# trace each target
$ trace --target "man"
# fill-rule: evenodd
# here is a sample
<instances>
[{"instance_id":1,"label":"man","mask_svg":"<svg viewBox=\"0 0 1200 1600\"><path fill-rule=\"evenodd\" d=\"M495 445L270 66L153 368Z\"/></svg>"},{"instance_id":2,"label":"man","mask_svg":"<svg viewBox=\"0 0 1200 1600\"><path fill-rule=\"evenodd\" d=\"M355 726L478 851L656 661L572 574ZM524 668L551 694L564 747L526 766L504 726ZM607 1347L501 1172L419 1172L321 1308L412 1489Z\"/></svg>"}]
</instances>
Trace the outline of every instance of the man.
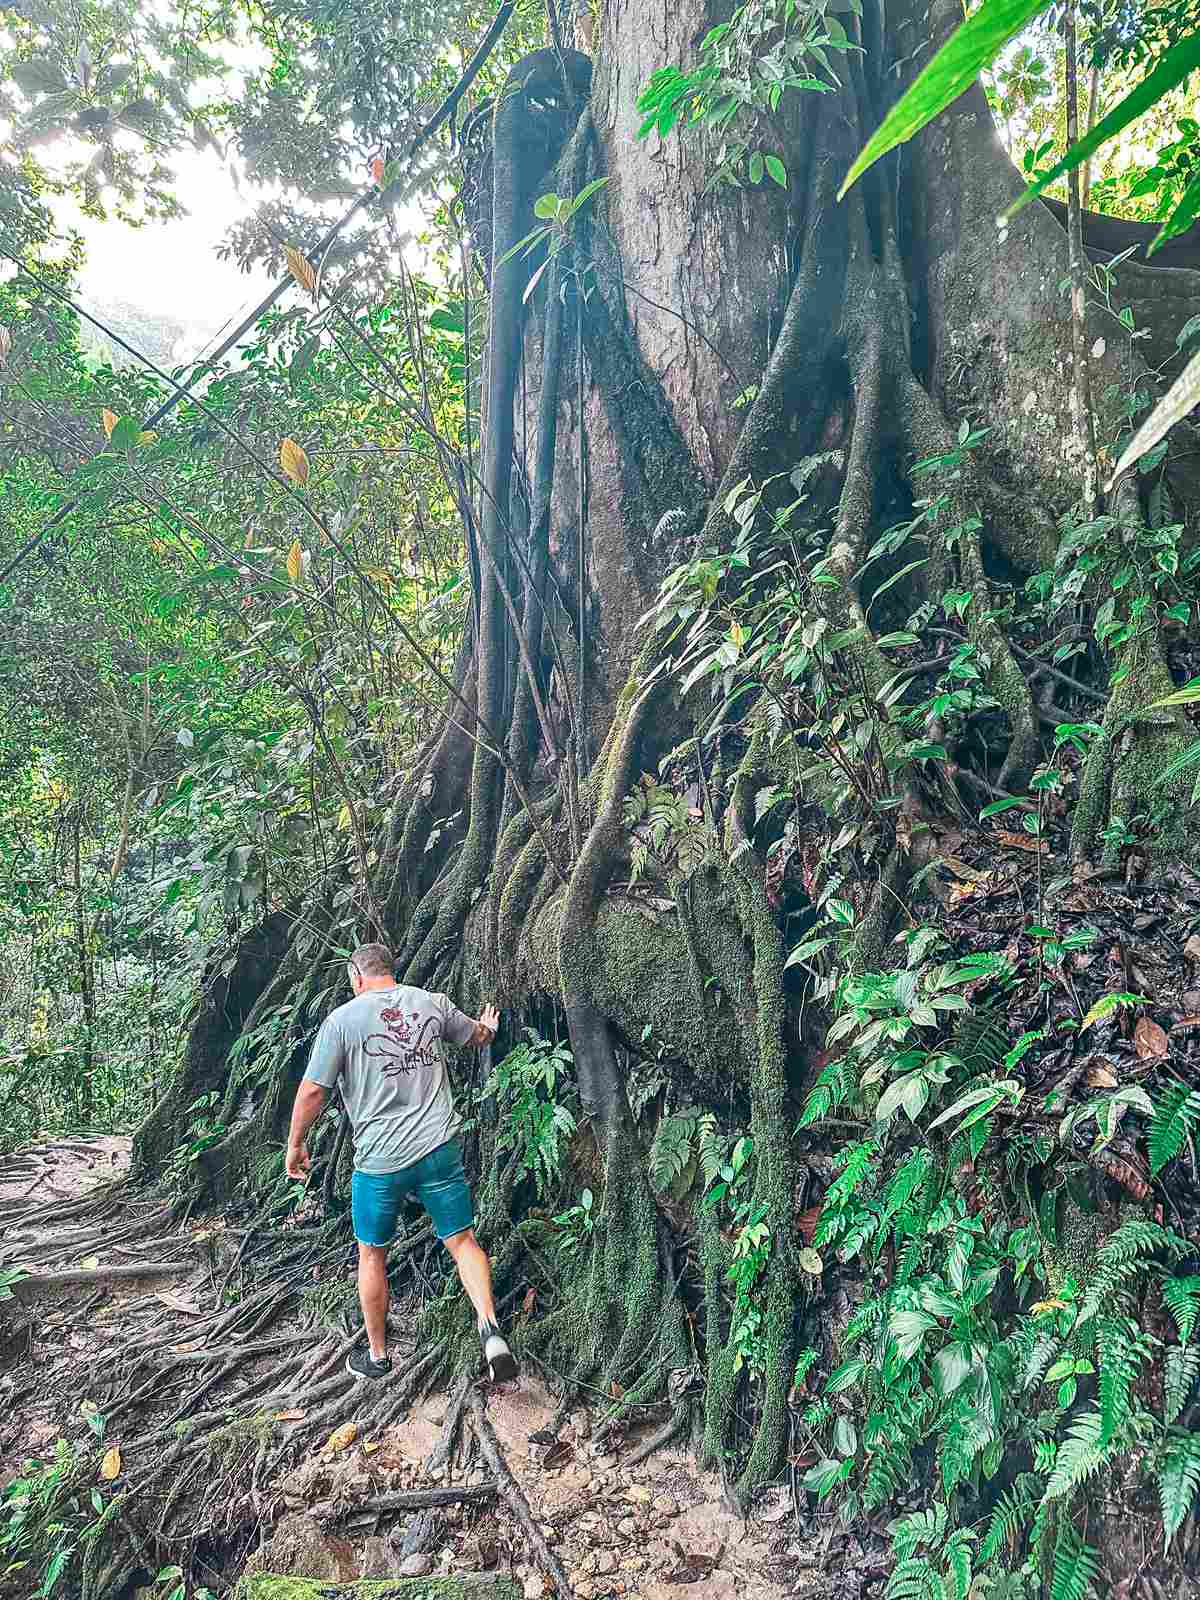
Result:
<instances>
[{"instance_id":1,"label":"man","mask_svg":"<svg viewBox=\"0 0 1200 1600\"><path fill-rule=\"evenodd\" d=\"M381 1381L392 1369L386 1346L387 1280L386 1257L405 1198L417 1195L451 1256L477 1315L483 1353L493 1382L515 1378L517 1365L496 1324L489 1261L473 1232L474 1212L455 1135L461 1123L453 1102L441 1046L443 1037L460 1046L484 1046L495 1038L500 1013L489 1004L477 1022L458 1011L446 996L396 984L392 953L380 943L358 947L348 965L355 998L331 1012L320 1029L294 1103L286 1160L287 1176L302 1181L311 1167L305 1137L325 1104L328 1090L338 1083L353 1133L352 1221L359 1248L358 1286L369 1346L350 1353L346 1368L357 1377Z\"/></svg>"}]
</instances>

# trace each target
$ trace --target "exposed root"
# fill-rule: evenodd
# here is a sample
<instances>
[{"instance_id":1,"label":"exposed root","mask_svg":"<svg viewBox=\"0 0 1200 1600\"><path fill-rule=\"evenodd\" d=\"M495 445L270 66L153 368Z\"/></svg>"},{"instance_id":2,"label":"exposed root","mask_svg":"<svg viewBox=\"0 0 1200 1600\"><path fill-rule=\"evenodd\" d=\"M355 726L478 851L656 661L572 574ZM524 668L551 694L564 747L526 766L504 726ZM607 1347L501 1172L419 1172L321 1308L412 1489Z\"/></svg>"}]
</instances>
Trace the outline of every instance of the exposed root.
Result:
<instances>
[{"instance_id":1,"label":"exposed root","mask_svg":"<svg viewBox=\"0 0 1200 1600\"><path fill-rule=\"evenodd\" d=\"M530 1552L561 1600L573 1600L573 1591L562 1566L548 1545L525 1496L509 1468L487 1415L484 1399L480 1391L472 1390L470 1402L471 1426L485 1461L492 1473L499 1493L521 1530Z\"/></svg>"}]
</instances>

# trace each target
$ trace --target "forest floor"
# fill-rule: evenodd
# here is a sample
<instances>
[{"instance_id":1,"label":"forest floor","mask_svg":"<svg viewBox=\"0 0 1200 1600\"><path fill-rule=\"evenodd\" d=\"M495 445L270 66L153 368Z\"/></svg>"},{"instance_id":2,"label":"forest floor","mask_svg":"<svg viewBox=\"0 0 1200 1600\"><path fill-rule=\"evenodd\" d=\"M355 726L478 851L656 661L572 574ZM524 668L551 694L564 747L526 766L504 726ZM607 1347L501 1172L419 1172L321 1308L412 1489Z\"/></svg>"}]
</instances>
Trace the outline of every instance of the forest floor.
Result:
<instances>
[{"instance_id":1,"label":"forest floor","mask_svg":"<svg viewBox=\"0 0 1200 1600\"><path fill-rule=\"evenodd\" d=\"M128 1140L65 1139L28 1148L0 1163L1 1266L22 1263L32 1271L0 1313L0 1485L53 1461L60 1438L91 1450L98 1485L104 1456L122 1453L113 1491L140 1477L147 1434L196 1406L196 1385L212 1376L208 1347L229 1308L221 1294L223 1218L196 1219L170 1233L146 1230L160 1218L157 1197L117 1184L128 1161ZM662 1450L637 1467L622 1466L652 1422L600 1447L592 1446L586 1404L556 1421L557 1401L536 1378L481 1391L497 1443L533 1518L579 1600L772 1600L785 1594L859 1596L882 1587L884 1543L848 1535L830 1517L799 1514L786 1484L768 1490L747 1518L728 1509L715 1476L699 1473L685 1450ZM467 1427L446 1462L435 1464L451 1398L435 1392L384 1428L371 1425L372 1393L359 1384L325 1408L319 1434L249 1496L206 1475L185 1488L177 1506L212 1559L208 1580L219 1594L244 1570L344 1582L361 1577L509 1573L529 1600L553 1593L506 1501L490 1494L491 1476ZM272 1370L296 1344L321 1345L322 1332L306 1333L294 1313L249 1330L253 1341L285 1343L237 1365L237 1390L271 1382ZM473 1489L475 1498L418 1510L388 1508L379 1502L415 1491L454 1492ZM60 1209L108 1191L113 1212L78 1220ZM269 1409L276 1427L302 1429L307 1400L300 1384L295 1408ZM111 1597L157 1598L143 1572L133 1571ZM156 1381L157 1355L181 1363L182 1384L167 1388ZM235 1383L233 1366L203 1404L218 1408ZM220 1542L205 1539L212 1505L223 1509ZM335 1268L351 1283L349 1250ZM242 1500L234 1519L228 1516L229 1499Z\"/></svg>"}]
</instances>

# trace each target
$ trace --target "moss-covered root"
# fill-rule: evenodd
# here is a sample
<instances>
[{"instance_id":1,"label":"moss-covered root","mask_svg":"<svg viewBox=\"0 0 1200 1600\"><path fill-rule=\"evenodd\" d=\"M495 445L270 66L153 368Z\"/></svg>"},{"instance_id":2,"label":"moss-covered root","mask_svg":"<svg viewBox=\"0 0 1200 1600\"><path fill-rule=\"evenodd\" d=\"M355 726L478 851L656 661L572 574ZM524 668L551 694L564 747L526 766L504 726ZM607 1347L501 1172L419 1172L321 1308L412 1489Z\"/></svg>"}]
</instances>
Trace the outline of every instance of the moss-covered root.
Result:
<instances>
[{"instance_id":1,"label":"moss-covered root","mask_svg":"<svg viewBox=\"0 0 1200 1600\"><path fill-rule=\"evenodd\" d=\"M1072 820L1071 853L1075 861L1096 860L1113 865L1130 838L1129 825L1135 817L1149 818L1154 826L1147 832L1156 858L1197 859L1196 831L1187 827L1194 768L1170 775L1170 767L1196 740L1195 732L1177 708L1154 709L1154 703L1171 694L1175 687L1163 656L1159 630L1151 628L1131 643L1120 661L1121 677L1109 696L1100 734L1094 741L1083 764L1078 797Z\"/></svg>"},{"instance_id":2,"label":"moss-covered root","mask_svg":"<svg viewBox=\"0 0 1200 1600\"><path fill-rule=\"evenodd\" d=\"M601 1425L668 1388L671 1373L692 1367L694 1357L685 1310L672 1280L662 1225L644 1172L644 1163L624 1118L610 1123L604 1141L603 1189L590 1253L581 1257L564 1289L562 1306L532 1329L525 1346L569 1381L589 1384L620 1397L609 1416L599 1419Z\"/></svg>"},{"instance_id":3,"label":"moss-covered root","mask_svg":"<svg viewBox=\"0 0 1200 1600\"><path fill-rule=\"evenodd\" d=\"M244 1576L235 1588L232 1600L520 1600L520 1587L513 1579L486 1575L444 1576L414 1579L396 1578L343 1583L263 1573Z\"/></svg>"}]
</instances>

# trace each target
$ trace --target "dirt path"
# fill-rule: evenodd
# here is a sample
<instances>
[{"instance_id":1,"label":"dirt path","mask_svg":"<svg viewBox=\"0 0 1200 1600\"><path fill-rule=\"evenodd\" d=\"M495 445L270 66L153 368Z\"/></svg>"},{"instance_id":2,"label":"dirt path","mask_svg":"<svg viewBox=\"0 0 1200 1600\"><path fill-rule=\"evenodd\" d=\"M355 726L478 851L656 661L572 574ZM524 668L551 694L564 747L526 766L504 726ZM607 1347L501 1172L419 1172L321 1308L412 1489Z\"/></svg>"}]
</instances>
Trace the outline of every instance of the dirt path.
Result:
<instances>
[{"instance_id":1,"label":"dirt path","mask_svg":"<svg viewBox=\"0 0 1200 1600\"><path fill-rule=\"evenodd\" d=\"M507 1571L530 1600L552 1593L528 1539L501 1500L487 1496L490 1479L467 1421L448 1436L449 1397L438 1393L386 1417L389 1397L374 1386L339 1384L341 1331L303 1327L294 1289L289 1299L269 1282L239 1295L229 1290L229 1265L245 1232L213 1217L174 1225L159 1196L117 1183L128 1161L128 1140L60 1141L23 1152L0 1169L3 1264L21 1263L33 1271L32 1288L0 1306L0 1481L9 1482L31 1458L48 1462L64 1437L91 1458L116 1445L124 1457L118 1489L171 1438L172 1421L203 1411L226 1444L222 1479L204 1478L205 1503L184 1496L176 1511L206 1536L207 1583L222 1594L243 1567L317 1579ZM487 1417L537 1526L579 1600L771 1600L789 1593L857 1597L882 1587L878 1554L793 1503L786 1485L770 1491L745 1520L722 1504L719 1484L678 1451L661 1450L640 1466L622 1466L639 1441L637 1431L600 1451L589 1442L591 1418L581 1405L551 1434L557 1403L541 1384L528 1378L487 1394ZM474 1503L402 1512L378 1504L390 1494L458 1486L483 1490ZM310 1275L350 1287L349 1249ZM240 1455L229 1440L239 1427L247 1443Z\"/></svg>"}]
</instances>

